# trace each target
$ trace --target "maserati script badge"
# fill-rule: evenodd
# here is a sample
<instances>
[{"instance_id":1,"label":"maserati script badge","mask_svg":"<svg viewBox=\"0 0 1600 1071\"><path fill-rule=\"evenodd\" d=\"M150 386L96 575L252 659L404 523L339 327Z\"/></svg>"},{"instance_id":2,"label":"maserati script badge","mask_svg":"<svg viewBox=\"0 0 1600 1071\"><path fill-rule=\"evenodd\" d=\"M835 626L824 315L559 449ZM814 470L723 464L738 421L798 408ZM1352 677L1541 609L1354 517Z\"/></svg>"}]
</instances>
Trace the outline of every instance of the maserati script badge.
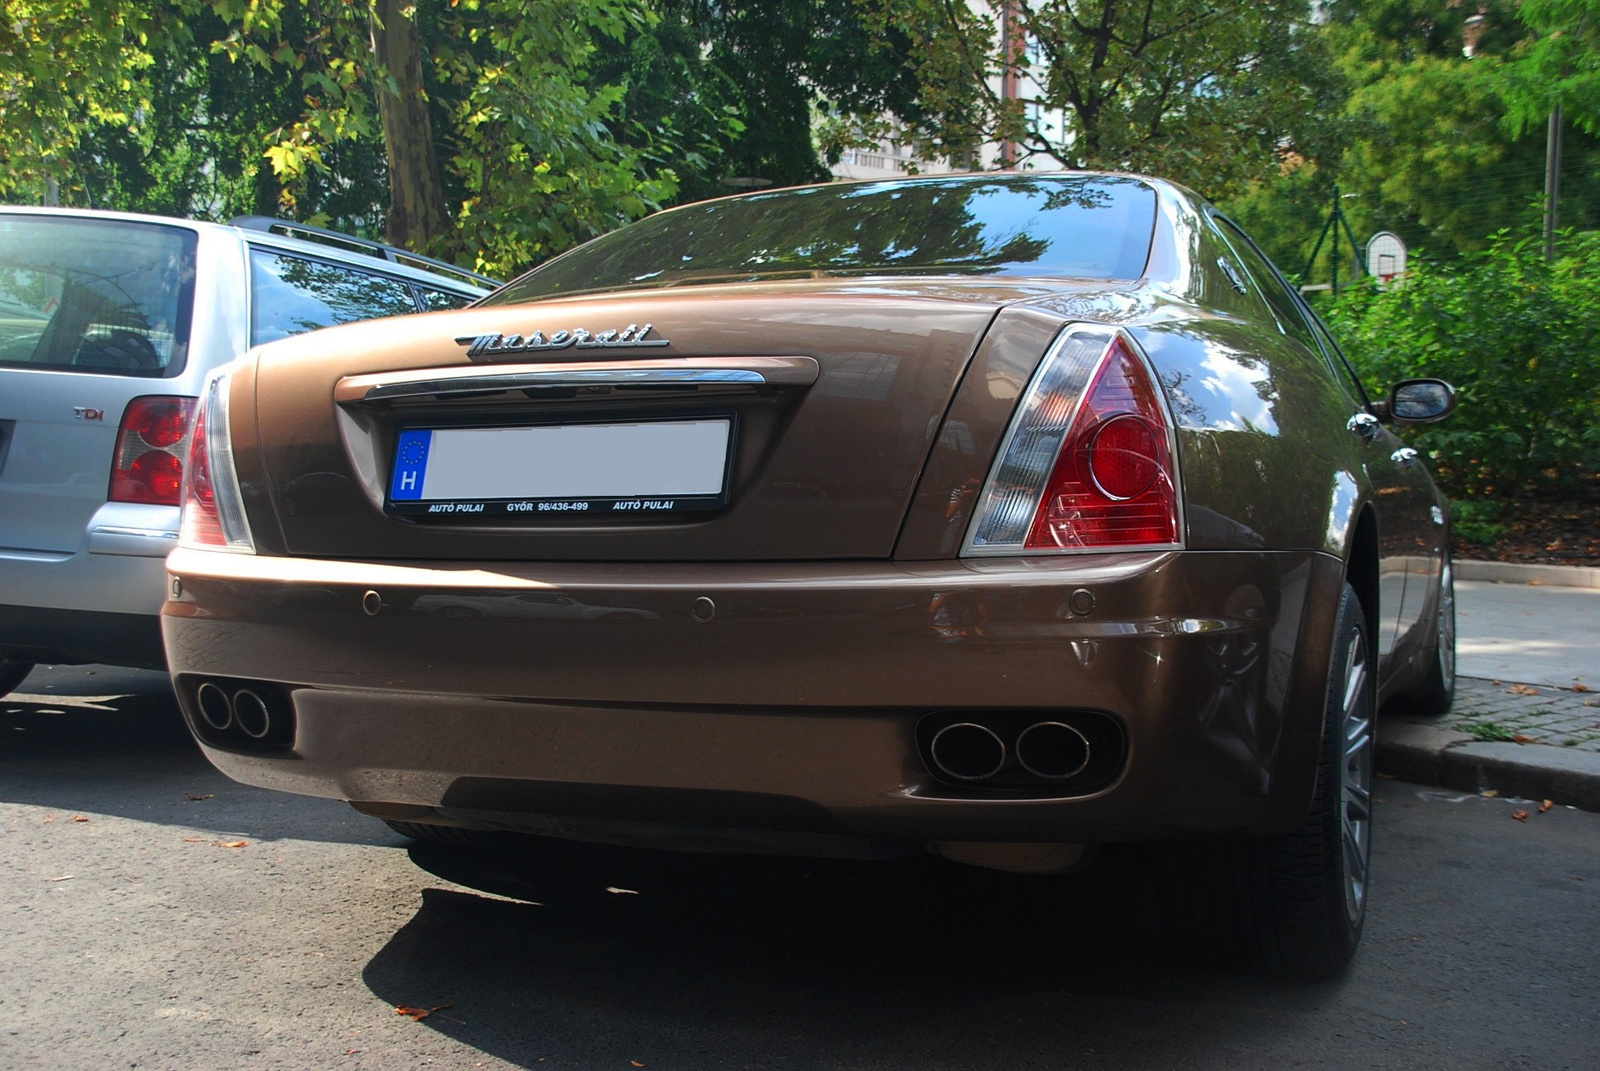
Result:
<instances>
[{"instance_id":1,"label":"maserati script badge","mask_svg":"<svg viewBox=\"0 0 1600 1071\"><path fill-rule=\"evenodd\" d=\"M455 341L468 347L468 357L489 355L561 350L569 348L595 349L663 347L671 344L666 338L647 338L653 327L649 322L642 326L631 324L623 330L610 330L594 333L582 328L558 331L548 336L538 331L525 335L516 334L506 335L495 333L472 336L458 336Z\"/></svg>"}]
</instances>

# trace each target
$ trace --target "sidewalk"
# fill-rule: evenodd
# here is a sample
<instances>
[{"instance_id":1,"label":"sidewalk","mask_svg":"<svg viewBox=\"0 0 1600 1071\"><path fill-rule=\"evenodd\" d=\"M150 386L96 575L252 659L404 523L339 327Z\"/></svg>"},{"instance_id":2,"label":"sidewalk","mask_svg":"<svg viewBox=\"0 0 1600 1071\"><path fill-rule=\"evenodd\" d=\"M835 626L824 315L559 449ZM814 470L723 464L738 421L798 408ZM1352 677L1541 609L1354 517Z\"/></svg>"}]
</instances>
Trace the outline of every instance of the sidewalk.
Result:
<instances>
[{"instance_id":1,"label":"sidewalk","mask_svg":"<svg viewBox=\"0 0 1600 1071\"><path fill-rule=\"evenodd\" d=\"M1455 703L1450 713L1431 720L1390 713L1379 720L1377 768L1383 774L1469 792L1486 792L1600 811L1600 592L1591 569L1541 568L1535 575L1520 567L1463 562L1458 572L1473 579L1458 579L1458 678Z\"/></svg>"}]
</instances>

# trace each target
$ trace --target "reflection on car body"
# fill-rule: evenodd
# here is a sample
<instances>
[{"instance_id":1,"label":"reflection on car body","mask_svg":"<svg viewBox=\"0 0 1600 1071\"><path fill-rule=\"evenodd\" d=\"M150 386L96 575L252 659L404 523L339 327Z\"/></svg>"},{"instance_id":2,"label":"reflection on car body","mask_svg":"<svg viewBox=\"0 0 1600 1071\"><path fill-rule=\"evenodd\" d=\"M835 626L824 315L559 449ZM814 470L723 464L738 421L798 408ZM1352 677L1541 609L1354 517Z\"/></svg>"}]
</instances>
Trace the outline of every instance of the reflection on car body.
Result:
<instances>
[{"instance_id":1,"label":"reflection on car body","mask_svg":"<svg viewBox=\"0 0 1600 1071\"><path fill-rule=\"evenodd\" d=\"M569 596L551 593L538 593L501 597L460 593L421 595L411 603L411 610L420 613L434 613L459 620L482 618L529 618L608 621L651 620L659 616L651 612L627 607L583 603Z\"/></svg>"},{"instance_id":2,"label":"reflection on car body","mask_svg":"<svg viewBox=\"0 0 1600 1071\"><path fill-rule=\"evenodd\" d=\"M1011 175L930 177L763 192L670 210L591 242L506 285L474 308L424 321L384 320L286 341L236 364L210 386L196 435L183 544L171 557L164 632L180 698L203 749L222 770L243 781L342 799L414 836L501 829L657 845L873 856L930 851L976 865L1043 871L1076 865L1100 842L1197 843L1182 893L1246 959L1283 973L1330 974L1352 955L1366 913L1374 714L1381 701L1439 710L1453 690L1453 598L1443 500L1390 425L1445 417L1454 397L1435 380L1371 401L1318 320L1240 231L1188 190L1135 175ZM647 324L664 345L644 351L525 347L521 340ZM241 733L227 714L228 695L267 694L272 733ZM281 592L334 587L344 599L289 618L274 609Z\"/></svg>"}]
</instances>

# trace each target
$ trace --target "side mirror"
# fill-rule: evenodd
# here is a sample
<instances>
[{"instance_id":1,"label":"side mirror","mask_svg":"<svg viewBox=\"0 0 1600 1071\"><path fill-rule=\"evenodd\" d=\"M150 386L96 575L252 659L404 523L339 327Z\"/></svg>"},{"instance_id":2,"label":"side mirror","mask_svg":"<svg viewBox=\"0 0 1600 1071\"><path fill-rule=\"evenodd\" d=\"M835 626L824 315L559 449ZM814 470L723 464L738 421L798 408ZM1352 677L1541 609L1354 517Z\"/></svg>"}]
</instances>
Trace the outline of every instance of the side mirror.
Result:
<instances>
[{"instance_id":1,"label":"side mirror","mask_svg":"<svg viewBox=\"0 0 1600 1071\"><path fill-rule=\"evenodd\" d=\"M1456 394L1454 388L1444 380L1428 378L1404 380L1394 386L1389 399L1383 405L1389 419L1401 424L1428 423L1446 419L1456 408Z\"/></svg>"}]
</instances>

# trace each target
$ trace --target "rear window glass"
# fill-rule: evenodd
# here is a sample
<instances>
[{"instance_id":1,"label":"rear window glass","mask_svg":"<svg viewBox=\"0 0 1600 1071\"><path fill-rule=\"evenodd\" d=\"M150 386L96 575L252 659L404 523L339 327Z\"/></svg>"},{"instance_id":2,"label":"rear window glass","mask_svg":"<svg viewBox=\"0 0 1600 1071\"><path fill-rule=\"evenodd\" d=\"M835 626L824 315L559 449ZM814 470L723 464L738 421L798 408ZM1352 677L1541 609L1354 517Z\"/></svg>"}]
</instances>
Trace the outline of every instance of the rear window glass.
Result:
<instances>
[{"instance_id":1,"label":"rear window glass","mask_svg":"<svg viewBox=\"0 0 1600 1071\"><path fill-rule=\"evenodd\" d=\"M366 319L418 312L409 284L388 276L316 260L256 248L251 251L251 344L261 344L322 327Z\"/></svg>"},{"instance_id":2,"label":"rear window glass","mask_svg":"<svg viewBox=\"0 0 1600 1071\"><path fill-rule=\"evenodd\" d=\"M416 291L421 297L424 309L428 311L456 309L463 307L471 302L475 298L466 295L419 286L415 286Z\"/></svg>"},{"instance_id":3,"label":"rear window glass","mask_svg":"<svg viewBox=\"0 0 1600 1071\"><path fill-rule=\"evenodd\" d=\"M929 178L810 187L694 204L658 214L592 241L511 282L482 302L487 305L517 303L560 294L748 280L872 274L963 274L1026 275L1094 279L1138 279L1143 273L1153 232L1156 204L1155 191L1137 179L1099 176L1006 176L977 179Z\"/></svg>"},{"instance_id":4,"label":"rear window glass","mask_svg":"<svg viewBox=\"0 0 1600 1071\"><path fill-rule=\"evenodd\" d=\"M0 216L0 365L146 377L175 376L185 362L194 291L196 235L186 229L114 220Z\"/></svg>"}]
</instances>

